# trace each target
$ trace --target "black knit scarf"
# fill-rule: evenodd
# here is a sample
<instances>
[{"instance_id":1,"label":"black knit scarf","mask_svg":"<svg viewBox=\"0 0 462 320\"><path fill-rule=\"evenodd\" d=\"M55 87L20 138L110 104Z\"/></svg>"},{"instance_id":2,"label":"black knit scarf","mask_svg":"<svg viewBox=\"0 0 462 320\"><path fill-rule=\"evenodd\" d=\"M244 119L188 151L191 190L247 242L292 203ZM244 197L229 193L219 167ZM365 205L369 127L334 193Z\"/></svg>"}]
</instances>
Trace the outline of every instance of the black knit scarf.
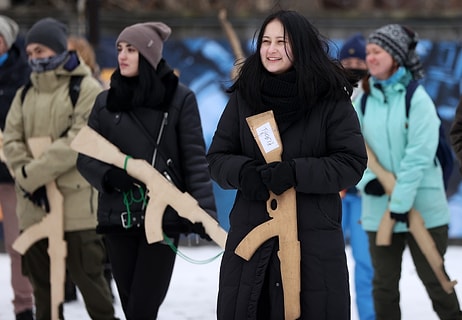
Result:
<instances>
[{"instance_id":1,"label":"black knit scarf","mask_svg":"<svg viewBox=\"0 0 462 320\"><path fill-rule=\"evenodd\" d=\"M269 73L264 74L261 88L262 100L265 110L273 110L274 115L280 131L283 131L295 121L301 118L303 111L302 104L298 95L298 89L296 83L296 73L294 69L281 75L273 75Z\"/></svg>"},{"instance_id":2,"label":"black knit scarf","mask_svg":"<svg viewBox=\"0 0 462 320\"><path fill-rule=\"evenodd\" d=\"M111 77L110 89L108 90L107 105L108 110L115 112L124 111L128 111L139 107L165 111L167 110L169 106L178 85L178 78L173 71L163 59L161 64L159 64L157 70L150 70L145 68L144 71L148 70L152 73L149 78L148 86L144 84L144 92L140 88L142 84L139 76L133 77L125 77L120 74L120 70L116 69Z\"/></svg>"}]
</instances>

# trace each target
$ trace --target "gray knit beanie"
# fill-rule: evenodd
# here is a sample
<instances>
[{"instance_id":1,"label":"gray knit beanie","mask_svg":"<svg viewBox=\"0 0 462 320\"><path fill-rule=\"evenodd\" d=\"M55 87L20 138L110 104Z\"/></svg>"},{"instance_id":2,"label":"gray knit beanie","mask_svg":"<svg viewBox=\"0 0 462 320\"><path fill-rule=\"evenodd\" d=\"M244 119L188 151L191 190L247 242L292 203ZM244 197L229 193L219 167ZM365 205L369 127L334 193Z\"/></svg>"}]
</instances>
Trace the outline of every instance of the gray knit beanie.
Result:
<instances>
[{"instance_id":1,"label":"gray knit beanie","mask_svg":"<svg viewBox=\"0 0 462 320\"><path fill-rule=\"evenodd\" d=\"M6 45L8 50L9 50L15 41L18 34L19 30L18 24L10 18L6 16L2 15L0 15L0 35L3 36Z\"/></svg>"},{"instance_id":2,"label":"gray knit beanie","mask_svg":"<svg viewBox=\"0 0 462 320\"><path fill-rule=\"evenodd\" d=\"M371 33L368 38L368 43L373 43L378 45L386 51L396 60L398 64L405 67L410 70L415 80L419 79L423 77L423 68L419 57L416 52L416 46L419 40L417 33L407 27L397 24L389 24L378 29Z\"/></svg>"},{"instance_id":3,"label":"gray knit beanie","mask_svg":"<svg viewBox=\"0 0 462 320\"><path fill-rule=\"evenodd\" d=\"M165 24L161 22L148 22L144 23L139 23L126 27L120 34L115 43L126 42L134 46L140 53L151 65L155 70L162 57L163 43L167 40L171 33L171 29Z\"/></svg>"},{"instance_id":4,"label":"gray knit beanie","mask_svg":"<svg viewBox=\"0 0 462 320\"><path fill-rule=\"evenodd\" d=\"M46 46L54 51L58 54L67 51L67 44L68 30L66 25L52 18L44 18L35 23L26 34L25 42L26 46L32 43L38 43Z\"/></svg>"}]
</instances>

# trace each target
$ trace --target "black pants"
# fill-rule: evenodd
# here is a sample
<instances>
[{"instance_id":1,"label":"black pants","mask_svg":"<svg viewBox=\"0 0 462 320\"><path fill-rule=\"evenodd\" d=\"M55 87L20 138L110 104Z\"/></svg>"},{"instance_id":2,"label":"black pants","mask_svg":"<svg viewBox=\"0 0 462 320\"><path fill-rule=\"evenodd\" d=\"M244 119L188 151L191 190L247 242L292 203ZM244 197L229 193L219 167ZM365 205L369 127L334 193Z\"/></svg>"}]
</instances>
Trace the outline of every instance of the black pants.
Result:
<instances>
[{"instance_id":1,"label":"black pants","mask_svg":"<svg viewBox=\"0 0 462 320\"><path fill-rule=\"evenodd\" d=\"M129 234L125 235L117 234L111 234L105 235L105 240L115 282L117 286L123 310L127 320L153 320L157 318L159 308L165 298L170 282L173 270L176 254L168 245L161 243L148 244L144 232L137 234ZM178 238L172 239L176 247L178 244Z\"/></svg>"},{"instance_id":2,"label":"black pants","mask_svg":"<svg viewBox=\"0 0 462 320\"><path fill-rule=\"evenodd\" d=\"M462 320L462 314L458 300L455 291L450 294L446 293L441 286L429 264L412 235L408 232L398 233L393 233L392 242L391 246L377 246L375 242L376 236L376 232L367 232L369 239L369 247L374 268L373 289L373 296L377 320L400 320L401 318L399 282L401 277L402 256L406 245L408 246L418 275L428 294L432 302L433 308L441 320ZM443 260L448 244L448 225L439 227L428 229L435 243L437 249Z\"/></svg>"},{"instance_id":3,"label":"black pants","mask_svg":"<svg viewBox=\"0 0 462 320\"><path fill-rule=\"evenodd\" d=\"M65 238L67 245L67 249L66 266L72 279L79 289L82 294L88 314L94 320L114 319L114 310L109 289L103 275L103 263L105 256L105 250L101 236L96 234L95 230L86 230L84 231L65 232ZM31 281L34 291L37 320L47 320L51 319L50 273L50 259L47 252L48 248L48 239L44 239L35 243L28 249L23 257L23 272ZM62 310L59 318L63 319Z\"/></svg>"}]
</instances>

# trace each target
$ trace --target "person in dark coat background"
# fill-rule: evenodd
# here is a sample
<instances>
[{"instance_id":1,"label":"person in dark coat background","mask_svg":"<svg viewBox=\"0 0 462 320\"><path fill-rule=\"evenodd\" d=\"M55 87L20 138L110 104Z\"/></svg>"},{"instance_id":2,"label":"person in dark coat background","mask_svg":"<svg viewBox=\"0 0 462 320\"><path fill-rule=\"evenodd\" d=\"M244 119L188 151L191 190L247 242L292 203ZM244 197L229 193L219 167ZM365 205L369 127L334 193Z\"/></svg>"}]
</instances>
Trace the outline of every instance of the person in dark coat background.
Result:
<instances>
[{"instance_id":1,"label":"person in dark coat background","mask_svg":"<svg viewBox=\"0 0 462 320\"><path fill-rule=\"evenodd\" d=\"M340 191L358 183L366 167L367 156L359 123L350 99L353 82L338 62L328 56L328 42L305 17L293 11L279 11L268 16L262 24L256 43L256 51L246 59L235 82L230 88L231 96L220 120L207 155L212 178L224 189L238 189L233 208L230 213L230 228L220 271L217 315L217 319L284 319L283 289L281 285L280 264L277 256L278 246L277 238L271 238L258 249L248 262L234 253L236 246L255 227L269 220L266 205L270 190L277 195L292 187L296 187L298 235L301 247L301 319L328 319L337 320L350 319L350 304L349 281L342 224ZM281 162L266 164L246 122L245 118L268 110L273 110L280 133L283 151Z\"/></svg>"},{"instance_id":2,"label":"person in dark coat background","mask_svg":"<svg viewBox=\"0 0 462 320\"><path fill-rule=\"evenodd\" d=\"M14 181L5 163L6 159L0 157L0 204L4 215L3 224L5 247L9 255L11 262L11 281L14 297L13 302L14 310L17 320L32 320L34 303L32 287L27 277L22 274L21 259L21 255L12 248L12 244L19 235L18 219L16 213L16 197L14 185ZM25 84L30 74L30 70L24 48L20 47L20 42L18 38L19 28L16 22L6 16L0 16L0 127L3 132L5 125L6 117L13 99L18 89Z\"/></svg>"},{"instance_id":3,"label":"person in dark coat background","mask_svg":"<svg viewBox=\"0 0 462 320\"><path fill-rule=\"evenodd\" d=\"M205 145L197 103L194 93L179 81L173 70L162 57L163 42L170 36L171 28L161 22L147 22L128 26L121 32L116 41L118 56L118 67L111 77L110 88L98 96L87 124L132 158L147 160L181 190L187 192L196 199L201 207L216 219L216 209L211 180L205 156ZM147 202L146 186L133 178L124 170L80 154L77 161L77 166L84 177L99 191L98 214L98 231L104 234L114 278L126 319L156 319L158 310L166 295L173 270L176 254L166 243L177 245L181 233L196 233L206 239L210 240L201 223L193 224L180 216L168 206L164 213L163 226L165 241L149 244L146 238L143 221ZM149 198L156 198L155 190L150 190Z\"/></svg>"}]
</instances>

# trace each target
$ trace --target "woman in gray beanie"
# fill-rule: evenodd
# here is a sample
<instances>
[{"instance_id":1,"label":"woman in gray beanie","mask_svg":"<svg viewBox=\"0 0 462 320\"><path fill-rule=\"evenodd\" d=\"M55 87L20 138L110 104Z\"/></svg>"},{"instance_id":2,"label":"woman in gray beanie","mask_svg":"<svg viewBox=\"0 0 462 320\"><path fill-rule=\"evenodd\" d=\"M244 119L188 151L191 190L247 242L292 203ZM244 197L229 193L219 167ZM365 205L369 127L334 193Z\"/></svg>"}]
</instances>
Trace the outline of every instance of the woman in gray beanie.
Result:
<instances>
[{"instance_id":1,"label":"woman in gray beanie","mask_svg":"<svg viewBox=\"0 0 462 320\"><path fill-rule=\"evenodd\" d=\"M366 48L366 62L370 75L369 81L364 84L365 93L355 100L355 104L365 140L371 152L369 159L376 158L380 166L388 173L385 179L379 170L368 167L357 187L362 191L362 226L367 231L372 262L374 268L373 293L376 319L396 320L401 318L399 284L403 251L407 245L411 253L417 272L431 300L434 309L440 319L462 319L459 303L455 292L447 293L440 284L416 241L409 230L409 214L412 209L420 213L440 255L444 258L448 243L448 234L449 212L441 166L436 156L439 137L440 120L433 102L423 86L415 82L423 76L422 66L416 51L418 40L417 34L407 27L396 24L390 24L377 29L369 35ZM383 215L395 222L390 245L386 246L375 243Z\"/></svg>"},{"instance_id":2,"label":"woman in gray beanie","mask_svg":"<svg viewBox=\"0 0 462 320\"><path fill-rule=\"evenodd\" d=\"M98 96L87 124L132 158L145 159L181 190L192 195L203 209L216 219L216 210L211 181L205 156L205 146L195 93L182 84L162 56L163 45L170 35L171 29L162 22L147 22L129 26L122 31L117 39L118 67L112 75L109 89ZM99 192L98 215L98 231L104 235L113 272L123 310L127 319L157 319L158 310L166 295L172 274L180 234L193 232L210 241L201 224L193 224L181 217L170 207L164 211L162 227L165 241L149 244L146 238L144 222L146 202L157 197L155 190L149 190L149 199L146 195L146 186L128 175L126 171L80 154L77 163L80 172Z\"/></svg>"}]
</instances>

